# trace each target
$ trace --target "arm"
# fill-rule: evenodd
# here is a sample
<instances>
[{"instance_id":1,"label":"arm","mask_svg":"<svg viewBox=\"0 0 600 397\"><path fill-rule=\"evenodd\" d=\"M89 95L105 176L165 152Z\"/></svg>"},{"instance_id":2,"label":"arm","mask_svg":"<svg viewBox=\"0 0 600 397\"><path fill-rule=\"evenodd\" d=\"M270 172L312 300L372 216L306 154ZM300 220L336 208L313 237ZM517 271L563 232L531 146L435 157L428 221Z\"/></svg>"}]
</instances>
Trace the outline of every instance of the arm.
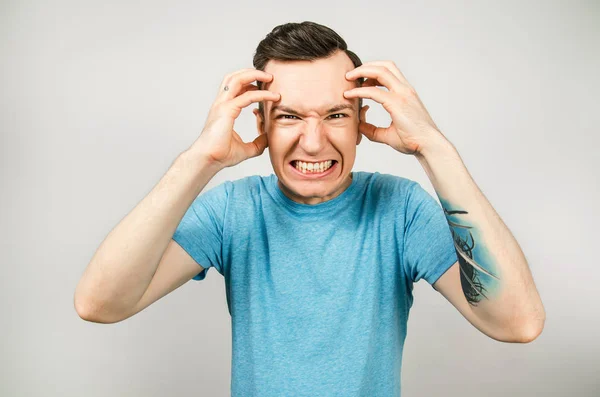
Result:
<instances>
[{"instance_id":1,"label":"arm","mask_svg":"<svg viewBox=\"0 0 600 397\"><path fill-rule=\"evenodd\" d=\"M366 121L366 107L363 107L358 128L369 140L386 144L402 153L414 155L424 168L442 204L455 244L458 260L434 285L472 324L496 339L511 342L527 342L534 339L541 333L545 320L545 311L523 254L518 244L508 229L472 179L454 147L438 129L416 92L394 62L386 61L366 62L345 75L350 82L362 76L367 78L362 86L344 92L344 98L368 98L380 103L393 119L389 127L378 127ZM388 91L380 90L379 86L386 87Z\"/></svg>"},{"instance_id":2,"label":"arm","mask_svg":"<svg viewBox=\"0 0 600 397\"><path fill-rule=\"evenodd\" d=\"M512 234L473 180L453 145L445 139L440 138L423 147L416 156L430 180L443 207L454 240L458 262L432 286L441 293L474 325L497 339L509 342L528 342L535 339L542 331L545 320L545 312L524 255Z\"/></svg>"},{"instance_id":3,"label":"arm","mask_svg":"<svg viewBox=\"0 0 600 397\"><path fill-rule=\"evenodd\" d=\"M203 156L194 152L193 147L178 156L168 171L151 191L109 234L96 251L77 286L74 298L74 304L77 312L82 318L100 322L115 322L138 311L137 307L157 272L161 259L171 242L171 238L183 216L193 201L218 171L219 167L207 162ZM181 248L176 253L183 255ZM163 295L160 291L152 295ZM196 274L203 269L198 267ZM180 262L173 266L182 266ZM176 285L182 285L179 280Z\"/></svg>"},{"instance_id":4,"label":"arm","mask_svg":"<svg viewBox=\"0 0 600 397\"><path fill-rule=\"evenodd\" d=\"M269 144L265 133L250 142L244 142L233 129L234 123L244 107L262 101L280 101L280 95L266 90L259 90L251 82L258 81L269 82L274 77L266 72L253 69L244 69L225 76L200 136L188 150L179 155L166 174L152 190L111 232L102 243L93 257L75 291L74 304L79 317L105 322L119 321L132 315L184 283L184 279L194 272L192 258L171 240L191 204L217 172L224 168L233 166L247 159L261 155Z\"/></svg>"}]
</instances>

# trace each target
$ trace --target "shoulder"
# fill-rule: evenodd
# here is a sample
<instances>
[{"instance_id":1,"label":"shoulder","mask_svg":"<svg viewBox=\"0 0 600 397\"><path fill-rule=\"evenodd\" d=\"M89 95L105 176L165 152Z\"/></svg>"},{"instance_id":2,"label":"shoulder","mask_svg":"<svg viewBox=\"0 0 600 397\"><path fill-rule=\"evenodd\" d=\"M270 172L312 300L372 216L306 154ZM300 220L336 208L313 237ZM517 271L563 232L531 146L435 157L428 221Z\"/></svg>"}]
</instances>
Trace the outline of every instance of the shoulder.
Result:
<instances>
[{"instance_id":1,"label":"shoulder","mask_svg":"<svg viewBox=\"0 0 600 397\"><path fill-rule=\"evenodd\" d=\"M194 200L192 204L192 209L198 213L201 211L209 211L215 214L223 214L230 211L248 211L249 208L257 205L260 189L260 185L264 183L263 178L269 178L254 175L233 180L225 180L217 181L213 180L211 186L204 189Z\"/></svg>"},{"instance_id":2,"label":"shoulder","mask_svg":"<svg viewBox=\"0 0 600 397\"><path fill-rule=\"evenodd\" d=\"M273 181L271 181L272 175L265 176L257 175L252 175L233 180L227 180L220 183L212 189L217 191L215 195L221 198L231 204L241 205L245 207L255 205L260 202L260 197L264 195L267 190L267 185Z\"/></svg>"},{"instance_id":3,"label":"shoulder","mask_svg":"<svg viewBox=\"0 0 600 397\"><path fill-rule=\"evenodd\" d=\"M386 197L387 198L391 196L397 198L399 194L403 197L407 196L415 187L415 185L419 186L418 183L410 179L396 175L384 173L374 172L373 173L361 171L360 172L368 193Z\"/></svg>"},{"instance_id":4,"label":"shoulder","mask_svg":"<svg viewBox=\"0 0 600 397\"><path fill-rule=\"evenodd\" d=\"M269 180L273 176L252 175L244 177L235 180L227 181L230 192L236 194L255 194L260 193L262 189L264 189Z\"/></svg>"},{"instance_id":5,"label":"shoulder","mask_svg":"<svg viewBox=\"0 0 600 397\"><path fill-rule=\"evenodd\" d=\"M212 187L206 190L206 192L218 190L224 192L229 193L247 191L254 191L259 188L260 185L264 185L269 177L269 176L252 175L233 180L225 180L218 182L214 183Z\"/></svg>"}]
</instances>

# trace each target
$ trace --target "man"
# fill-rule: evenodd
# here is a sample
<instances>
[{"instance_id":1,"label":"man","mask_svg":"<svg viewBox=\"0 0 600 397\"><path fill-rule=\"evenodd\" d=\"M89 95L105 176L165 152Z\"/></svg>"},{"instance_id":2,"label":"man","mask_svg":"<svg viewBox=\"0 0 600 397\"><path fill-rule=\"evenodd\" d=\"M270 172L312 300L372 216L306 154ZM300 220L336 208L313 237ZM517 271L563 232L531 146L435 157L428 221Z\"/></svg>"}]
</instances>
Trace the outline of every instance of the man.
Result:
<instances>
[{"instance_id":1,"label":"man","mask_svg":"<svg viewBox=\"0 0 600 397\"><path fill-rule=\"evenodd\" d=\"M240 70L225 77L201 135L188 150L181 154L159 184L106 238L89 265L76 291L75 302L79 315L92 322L116 322L128 318L191 279L202 280L211 266L224 276L233 335L231 396L400 396L401 359L414 283L423 277L483 333L499 341L528 343L537 337L543 328L545 312L519 245L469 175L454 146L441 133L394 62L362 62L333 30L319 24L304 22L277 26L257 47L253 69ZM417 183L395 175L351 171L362 135L417 158L434 186L443 208ZM199 195L216 172L263 153L267 146L274 171L269 177L253 176L221 184ZM259 137L245 144L232 128L243 107L259 102L256 114ZM380 103L389 113L393 122L385 129L368 124L362 97Z\"/></svg>"}]
</instances>

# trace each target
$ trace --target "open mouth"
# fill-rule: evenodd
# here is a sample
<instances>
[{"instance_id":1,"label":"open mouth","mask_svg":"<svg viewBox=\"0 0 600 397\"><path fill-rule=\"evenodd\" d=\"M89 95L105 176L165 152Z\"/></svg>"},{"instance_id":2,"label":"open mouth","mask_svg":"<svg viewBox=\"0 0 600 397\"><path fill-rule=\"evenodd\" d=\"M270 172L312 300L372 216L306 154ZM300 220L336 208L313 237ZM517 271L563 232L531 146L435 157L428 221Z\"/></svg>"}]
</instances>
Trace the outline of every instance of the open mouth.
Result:
<instances>
[{"instance_id":1,"label":"open mouth","mask_svg":"<svg viewBox=\"0 0 600 397\"><path fill-rule=\"evenodd\" d=\"M295 173L309 179L323 177L328 175L332 173L335 168L336 170L338 163L336 160L330 160L318 163L307 163L300 161L294 160L289 163L290 166Z\"/></svg>"}]
</instances>

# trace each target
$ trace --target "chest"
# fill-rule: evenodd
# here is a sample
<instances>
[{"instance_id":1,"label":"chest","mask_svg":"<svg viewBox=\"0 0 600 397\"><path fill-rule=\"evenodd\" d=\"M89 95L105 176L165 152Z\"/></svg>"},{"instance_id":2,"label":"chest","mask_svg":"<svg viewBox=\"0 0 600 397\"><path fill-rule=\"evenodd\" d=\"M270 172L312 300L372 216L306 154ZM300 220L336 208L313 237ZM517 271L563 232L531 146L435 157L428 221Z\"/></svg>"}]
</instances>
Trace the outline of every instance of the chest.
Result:
<instances>
[{"instance_id":1,"label":"chest","mask_svg":"<svg viewBox=\"0 0 600 397\"><path fill-rule=\"evenodd\" d=\"M228 283L233 293L244 299L251 299L260 296L265 300L280 303L289 307L297 307L299 301L316 302L330 301L344 304L344 300L357 295L392 294L401 272L399 238L391 220L382 218L363 219L360 215L327 222L304 222L265 217L249 216L239 222L226 247L225 264Z\"/></svg>"}]
</instances>

